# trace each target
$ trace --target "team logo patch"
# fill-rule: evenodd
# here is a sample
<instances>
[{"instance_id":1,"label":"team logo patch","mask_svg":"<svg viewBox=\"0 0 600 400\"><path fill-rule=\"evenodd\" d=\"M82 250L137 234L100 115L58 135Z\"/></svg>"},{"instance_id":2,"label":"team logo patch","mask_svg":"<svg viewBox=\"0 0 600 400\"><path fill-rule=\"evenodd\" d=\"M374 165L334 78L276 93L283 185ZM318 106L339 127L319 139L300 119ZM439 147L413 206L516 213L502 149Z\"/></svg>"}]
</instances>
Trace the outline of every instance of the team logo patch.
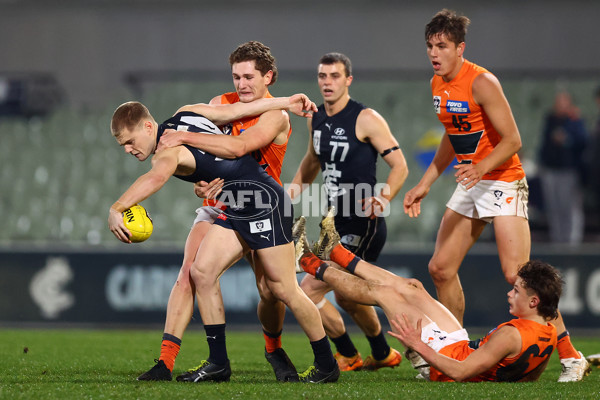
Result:
<instances>
[{"instance_id":1,"label":"team logo patch","mask_svg":"<svg viewBox=\"0 0 600 400\"><path fill-rule=\"evenodd\" d=\"M433 99L433 103L434 109L437 114L440 114L441 112L441 96L434 96Z\"/></svg>"},{"instance_id":2,"label":"team logo patch","mask_svg":"<svg viewBox=\"0 0 600 400\"><path fill-rule=\"evenodd\" d=\"M262 220L249 222L250 230L251 233L259 233L268 231L272 231L271 222L269 219L264 219Z\"/></svg>"},{"instance_id":3,"label":"team logo patch","mask_svg":"<svg viewBox=\"0 0 600 400\"><path fill-rule=\"evenodd\" d=\"M351 246L356 247L360 246L359 245L361 240L361 236L356 235L352 234L347 234L343 236L342 236L340 240L341 243Z\"/></svg>"},{"instance_id":4,"label":"team logo patch","mask_svg":"<svg viewBox=\"0 0 600 400\"><path fill-rule=\"evenodd\" d=\"M313 133L313 147L317 155L320 155L320 146L321 130L314 130Z\"/></svg>"},{"instance_id":5,"label":"team logo patch","mask_svg":"<svg viewBox=\"0 0 600 400\"><path fill-rule=\"evenodd\" d=\"M446 105L446 110L448 113L463 114L470 113L470 110L468 102L466 101L447 100Z\"/></svg>"}]
</instances>

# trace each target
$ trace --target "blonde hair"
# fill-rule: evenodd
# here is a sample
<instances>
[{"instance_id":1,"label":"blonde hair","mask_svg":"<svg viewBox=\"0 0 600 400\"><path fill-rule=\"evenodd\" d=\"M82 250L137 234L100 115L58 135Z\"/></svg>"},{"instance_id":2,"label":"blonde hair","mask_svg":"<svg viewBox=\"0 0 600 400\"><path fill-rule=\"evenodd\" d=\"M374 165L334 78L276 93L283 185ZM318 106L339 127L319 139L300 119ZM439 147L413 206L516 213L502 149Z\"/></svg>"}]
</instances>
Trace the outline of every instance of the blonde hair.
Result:
<instances>
[{"instance_id":1,"label":"blonde hair","mask_svg":"<svg viewBox=\"0 0 600 400\"><path fill-rule=\"evenodd\" d=\"M148 119L154 121L147 107L141 103L136 101L130 101L120 105L113 114L111 121L111 132L114 137L118 138L123 131L127 130L131 131L138 127L141 122Z\"/></svg>"}]
</instances>

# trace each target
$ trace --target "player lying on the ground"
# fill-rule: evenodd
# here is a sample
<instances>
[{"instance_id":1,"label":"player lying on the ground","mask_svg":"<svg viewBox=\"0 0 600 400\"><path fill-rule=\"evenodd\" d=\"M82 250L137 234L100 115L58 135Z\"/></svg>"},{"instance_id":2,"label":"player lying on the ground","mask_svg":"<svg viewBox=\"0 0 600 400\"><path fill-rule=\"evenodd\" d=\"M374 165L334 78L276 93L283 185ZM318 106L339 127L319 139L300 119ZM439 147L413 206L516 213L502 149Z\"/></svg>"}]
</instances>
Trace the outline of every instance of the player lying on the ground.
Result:
<instances>
[{"instance_id":1,"label":"player lying on the ground","mask_svg":"<svg viewBox=\"0 0 600 400\"><path fill-rule=\"evenodd\" d=\"M562 287L562 280L557 270L548 264L540 261L529 261L519 268L517 280L508 295L509 312L517 318L501 324L481 339L470 342L466 331L448 309L432 297L418 280L399 277L390 272L363 261L339 244L339 236L335 230L332 219L326 218L322 223L324 234L317 245L324 249L324 254L346 270L331 267L311 253L305 233L300 233L296 246L297 255L304 270L343 292L344 296L363 304L380 306L393 326L390 334L398 339L409 349L407 357L423 377L427 377L427 365L430 366L430 381L536 381L544 370L557 343L556 327L546 322L556 317L558 303Z\"/></svg>"}]
</instances>

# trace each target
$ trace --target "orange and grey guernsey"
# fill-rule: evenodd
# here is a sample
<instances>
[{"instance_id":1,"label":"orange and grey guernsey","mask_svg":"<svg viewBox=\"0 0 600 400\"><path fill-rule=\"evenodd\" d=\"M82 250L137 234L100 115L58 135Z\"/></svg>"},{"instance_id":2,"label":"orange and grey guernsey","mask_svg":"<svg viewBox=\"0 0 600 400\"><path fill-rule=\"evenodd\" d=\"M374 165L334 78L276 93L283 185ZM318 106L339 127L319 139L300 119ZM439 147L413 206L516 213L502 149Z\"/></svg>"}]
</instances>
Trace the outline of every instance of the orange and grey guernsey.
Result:
<instances>
[{"instance_id":1,"label":"orange and grey guernsey","mask_svg":"<svg viewBox=\"0 0 600 400\"><path fill-rule=\"evenodd\" d=\"M551 323L541 324L534 321L525 319L514 319L500 325L481 339L474 341L462 341L443 347L438 353L460 361L464 360L479 347L486 343L497 330L505 325L509 325L518 329L521 337L521 350L519 354L513 357L507 357L501 360L489 370L468 380L472 382L488 381L505 382L530 381L537 380L545 368L557 343L557 335L555 327ZM453 380L431 366L429 378L433 381L449 381Z\"/></svg>"},{"instance_id":2,"label":"orange and grey guernsey","mask_svg":"<svg viewBox=\"0 0 600 400\"><path fill-rule=\"evenodd\" d=\"M482 73L490 73L486 69L464 59L463 64L457 76L447 83L441 76L434 75L431 84L434 108L439 120L443 124L456 154L457 162L462 163L471 163L476 164L489 155L501 139L482 107L477 104L473 98L472 87L474 79ZM525 174L518 156L514 154L506 161L495 169L484 175L482 180L496 180L510 182L524 178Z\"/></svg>"},{"instance_id":3,"label":"orange and grey guernsey","mask_svg":"<svg viewBox=\"0 0 600 400\"><path fill-rule=\"evenodd\" d=\"M287 148L288 140L283 144L276 144L272 142L266 146L251 154L265 170L271 176L281 185L280 175L283 161ZM221 128L224 133L234 136L238 136L246 129L256 124L261 116L255 116L241 119L230 123ZM229 92L221 95L221 104L231 104L239 102L239 95L235 92ZM203 205L216 206L216 201L205 199ZM266 98L274 98L271 94L267 92ZM292 132L291 123L288 135L288 139Z\"/></svg>"},{"instance_id":4,"label":"orange and grey guernsey","mask_svg":"<svg viewBox=\"0 0 600 400\"><path fill-rule=\"evenodd\" d=\"M279 144L271 143L257 151L252 153L253 156L266 171L270 175L281 185L280 175L283 161L287 148L288 140L283 144ZM239 136L244 130L256 124L261 116L245 118L228 124L227 128L231 127L231 136ZM231 92L221 95L221 104L231 104L239 102L239 95L235 92ZM292 132L291 124L288 134L288 139ZM274 97L269 93L267 93L267 98ZM227 133L227 130L224 126L223 130Z\"/></svg>"}]
</instances>

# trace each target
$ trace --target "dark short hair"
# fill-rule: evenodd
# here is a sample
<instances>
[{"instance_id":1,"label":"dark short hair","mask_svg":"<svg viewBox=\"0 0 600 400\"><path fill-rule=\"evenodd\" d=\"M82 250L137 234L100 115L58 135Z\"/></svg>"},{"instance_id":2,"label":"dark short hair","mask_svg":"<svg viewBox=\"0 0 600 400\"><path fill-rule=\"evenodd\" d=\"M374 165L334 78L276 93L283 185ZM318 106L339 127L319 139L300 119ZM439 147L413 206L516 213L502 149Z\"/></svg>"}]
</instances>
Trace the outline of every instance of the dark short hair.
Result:
<instances>
[{"instance_id":1,"label":"dark short hair","mask_svg":"<svg viewBox=\"0 0 600 400\"><path fill-rule=\"evenodd\" d=\"M458 15L455 11L444 9L434 15L431 21L426 25L425 32L425 40L428 41L434 36L443 34L451 41L457 45L465 41L465 37L467 32L467 28L471 21L466 16Z\"/></svg>"},{"instance_id":2,"label":"dark short hair","mask_svg":"<svg viewBox=\"0 0 600 400\"><path fill-rule=\"evenodd\" d=\"M562 290L563 281L558 270L549 264L538 260L530 260L521 266L516 275L522 279L525 288L534 292L538 297L540 301L537 308L539 314L548 320L554 319L558 317L558 305Z\"/></svg>"},{"instance_id":3,"label":"dark short hair","mask_svg":"<svg viewBox=\"0 0 600 400\"><path fill-rule=\"evenodd\" d=\"M343 64L345 69L346 77L352 76L352 65L350 59L345 55L341 53L337 52L331 52L322 56L319 62L319 64L327 65L331 65L339 62Z\"/></svg>"},{"instance_id":4,"label":"dark short hair","mask_svg":"<svg viewBox=\"0 0 600 400\"><path fill-rule=\"evenodd\" d=\"M273 74L272 79L269 85L273 84L277 81L278 71L276 65L276 61L274 57L271 53L270 48L258 41L249 41L238 46L229 56L229 62L231 66L236 63L247 61L255 61L255 67L263 76L272 70Z\"/></svg>"},{"instance_id":5,"label":"dark short hair","mask_svg":"<svg viewBox=\"0 0 600 400\"><path fill-rule=\"evenodd\" d=\"M134 129L145 119L153 119L147 107L141 103L136 101L131 101L123 104L118 107L113 114L111 121L111 131L112 135L118 138L125 128L130 131Z\"/></svg>"}]
</instances>

